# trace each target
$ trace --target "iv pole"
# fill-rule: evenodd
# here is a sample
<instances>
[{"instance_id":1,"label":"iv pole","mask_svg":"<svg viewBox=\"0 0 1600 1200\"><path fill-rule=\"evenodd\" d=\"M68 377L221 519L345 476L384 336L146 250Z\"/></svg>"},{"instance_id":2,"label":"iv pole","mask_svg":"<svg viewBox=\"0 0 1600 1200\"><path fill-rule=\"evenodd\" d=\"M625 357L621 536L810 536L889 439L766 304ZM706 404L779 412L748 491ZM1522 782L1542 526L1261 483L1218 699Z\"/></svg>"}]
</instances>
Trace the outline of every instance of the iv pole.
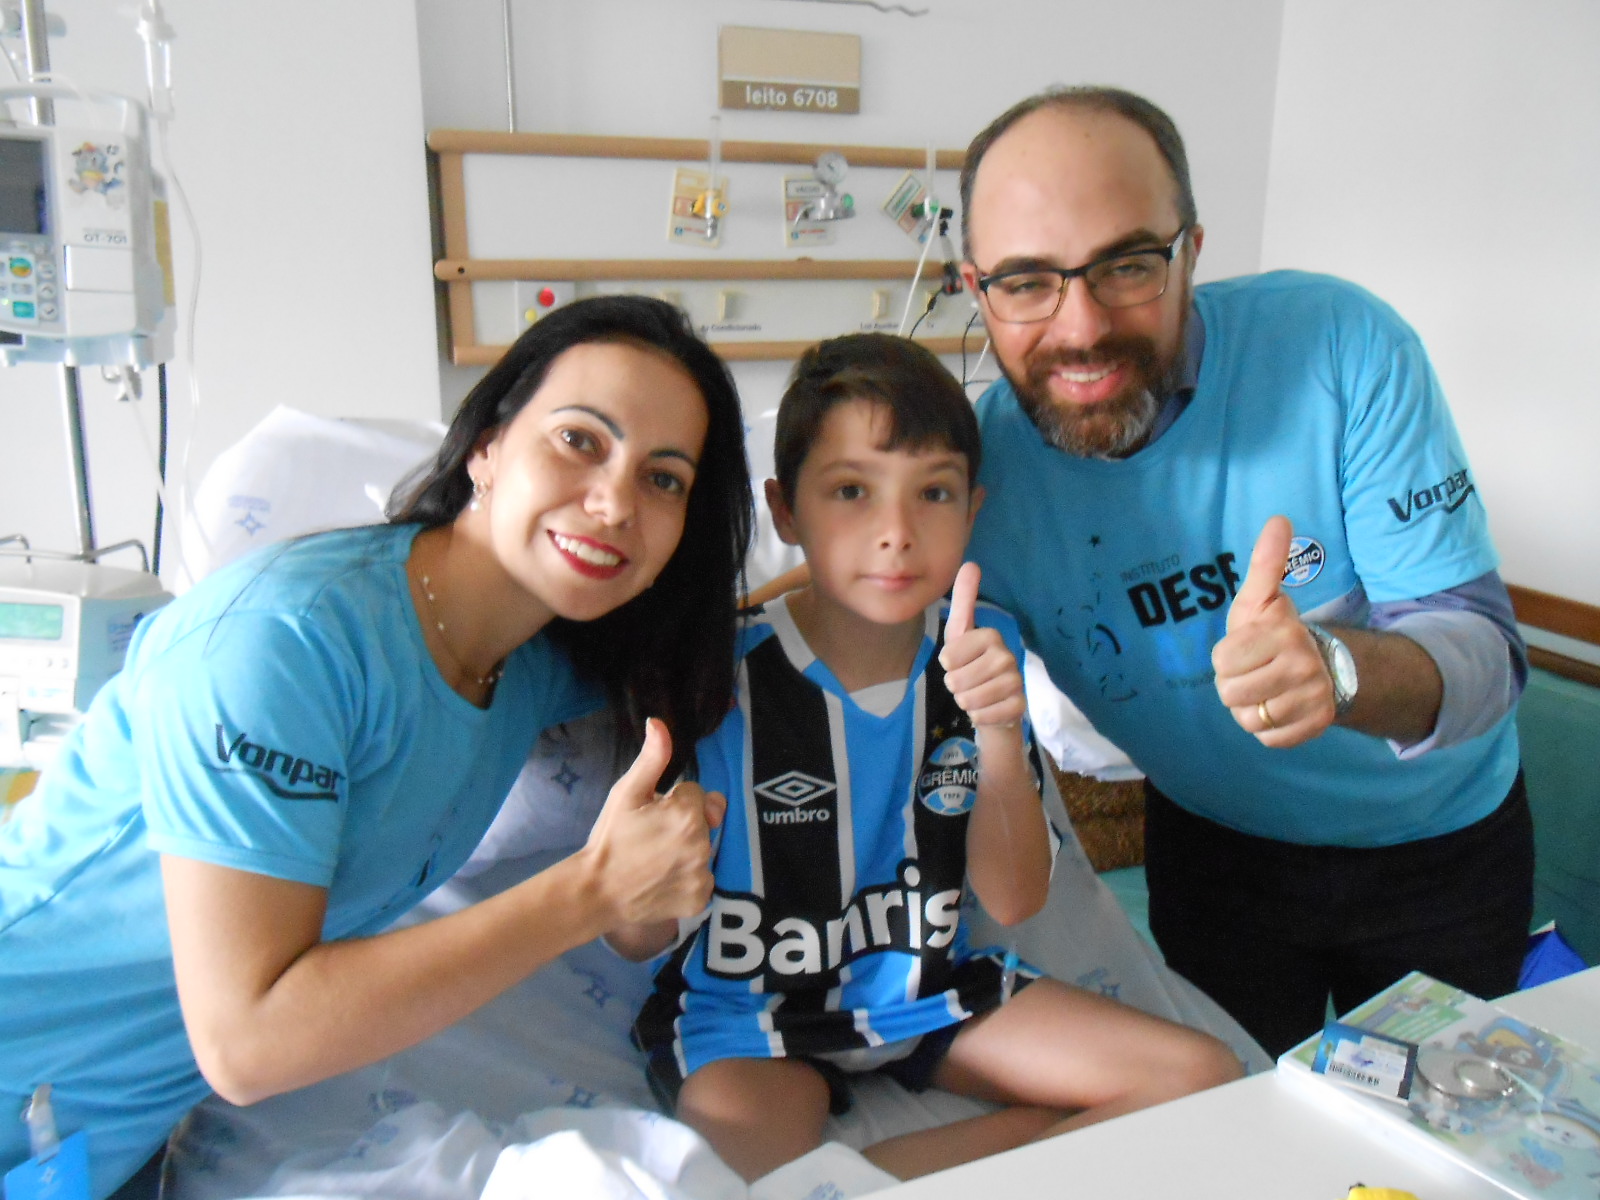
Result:
<instances>
[{"instance_id":1,"label":"iv pole","mask_svg":"<svg viewBox=\"0 0 1600 1200\"><path fill-rule=\"evenodd\" d=\"M61 391L67 438L67 446L75 490L77 557L87 561L96 557L95 541L84 432L82 396L77 366L62 366L61 371ZM21 7L21 29L26 50L28 71L32 79L49 72L50 64L44 0L23 0ZM54 124L54 103L46 97L34 97L30 102L33 118L38 125Z\"/></svg>"}]
</instances>

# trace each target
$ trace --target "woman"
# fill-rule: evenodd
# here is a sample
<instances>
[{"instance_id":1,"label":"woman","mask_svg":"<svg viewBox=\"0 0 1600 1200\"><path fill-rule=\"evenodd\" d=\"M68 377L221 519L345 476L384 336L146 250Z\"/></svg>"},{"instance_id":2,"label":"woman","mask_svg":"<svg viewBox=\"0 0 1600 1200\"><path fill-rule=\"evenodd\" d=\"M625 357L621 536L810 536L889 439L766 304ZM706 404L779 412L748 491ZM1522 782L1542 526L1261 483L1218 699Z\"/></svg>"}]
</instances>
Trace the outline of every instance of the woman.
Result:
<instances>
[{"instance_id":1,"label":"woman","mask_svg":"<svg viewBox=\"0 0 1600 1200\"><path fill-rule=\"evenodd\" d=\"M684 783L663 798L655 790L725 713L731 692L733 611L752 510L737 399L725 368L670 305L620 296L575 302L535 324L465 400L430 471L403 495L392 524L311 536L255 555L209 578L138 629L123 672L106 686L40 786L0 831L0 1170L27 1157L26 1129L16 1115L35 1086L50 1083L61 1135L86 1130L94 1196L109 1195L160 1147L174 1123L209 1090L244 1104L370 1063L433 1035L563 952L619 923L694 914L709 896L708 830L721 819L721 799ZM539 731L608 699L643 749L614 789L585 849L496 898L428 924L380 933L461 865L483 833Z\"/></svg>"}]
</instances>

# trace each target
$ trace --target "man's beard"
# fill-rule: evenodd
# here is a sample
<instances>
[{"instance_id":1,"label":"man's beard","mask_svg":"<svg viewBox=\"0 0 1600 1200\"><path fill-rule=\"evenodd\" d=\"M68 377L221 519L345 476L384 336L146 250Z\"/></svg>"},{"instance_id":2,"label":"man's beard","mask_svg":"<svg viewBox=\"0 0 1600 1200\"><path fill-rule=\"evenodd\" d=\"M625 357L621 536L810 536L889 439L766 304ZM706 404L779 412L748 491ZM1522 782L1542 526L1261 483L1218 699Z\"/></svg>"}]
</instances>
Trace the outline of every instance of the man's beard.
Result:
<instances>
[{"instance_id":1,"label":"man's beard","mask_svg":"<svg viewBox=\"0 0 1600 1200\"><path fill-rule=\"evenodd\" d=\"M1171 358L1164 362L1152 339L1136 336L1106 338L1089 351L1061 349L1024 360L1025 377L1021 378L1001 364L1022 408L1050 446L1079 457L1123 458L1143 447L1159 415L1163 398L1179 384L1188 313L1185 306ZM1128 387L1110 398L1090 406L1055 400L1049 389L1049 376L1056 367L1093 366L1110 361L1130 366L1133 377Z\"/></svg>"}]
</instances>

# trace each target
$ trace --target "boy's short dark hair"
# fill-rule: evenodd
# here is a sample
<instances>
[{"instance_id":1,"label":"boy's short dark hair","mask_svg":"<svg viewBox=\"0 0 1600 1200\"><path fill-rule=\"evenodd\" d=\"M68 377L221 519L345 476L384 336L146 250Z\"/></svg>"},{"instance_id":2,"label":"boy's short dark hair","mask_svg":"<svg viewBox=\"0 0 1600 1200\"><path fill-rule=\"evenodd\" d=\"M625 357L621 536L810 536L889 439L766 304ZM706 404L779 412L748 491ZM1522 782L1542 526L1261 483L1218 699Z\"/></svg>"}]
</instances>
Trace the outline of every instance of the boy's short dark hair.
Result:
<instances>
[{"instance_id":1,"label":"boy's short dark hair","mask_svg":"<svg viewBox=\"0 0 1600 1200\"><path fill-rule=\"evenodd\" d=\"M932 352L910 339L882 333L856 333L825 340L803 352L781 400L776 423L774 460L777 482L786 502L793 505L799 470L816 441L828 412L839 404L859 399L883 406L889 415L890 433L882 449L945 447L966 457L969 485L977 478L981 456L980 435L976 416L963 388Z\"/></svg>"}]
</instances>

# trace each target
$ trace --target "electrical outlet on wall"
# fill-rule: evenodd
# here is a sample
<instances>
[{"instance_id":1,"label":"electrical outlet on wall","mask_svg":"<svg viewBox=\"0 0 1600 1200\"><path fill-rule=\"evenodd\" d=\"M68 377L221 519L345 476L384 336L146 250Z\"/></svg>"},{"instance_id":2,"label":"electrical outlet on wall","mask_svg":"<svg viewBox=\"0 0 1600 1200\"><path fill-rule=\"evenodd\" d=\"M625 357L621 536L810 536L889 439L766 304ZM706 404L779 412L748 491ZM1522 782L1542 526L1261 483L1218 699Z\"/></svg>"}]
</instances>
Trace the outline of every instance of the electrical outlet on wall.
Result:
<instances>
[{"instance_id":1,"label":"electrical outlet on wall","mask_svg":"<svg viewBox=\"0 0 1600 1200\"><path fill-rule=\"evenodd\" d=\"M576 283L572 281L517 281L513 289L516 327L519 331L525 329L546 314L576 298Z\"/></svg>"}]
</instances>

